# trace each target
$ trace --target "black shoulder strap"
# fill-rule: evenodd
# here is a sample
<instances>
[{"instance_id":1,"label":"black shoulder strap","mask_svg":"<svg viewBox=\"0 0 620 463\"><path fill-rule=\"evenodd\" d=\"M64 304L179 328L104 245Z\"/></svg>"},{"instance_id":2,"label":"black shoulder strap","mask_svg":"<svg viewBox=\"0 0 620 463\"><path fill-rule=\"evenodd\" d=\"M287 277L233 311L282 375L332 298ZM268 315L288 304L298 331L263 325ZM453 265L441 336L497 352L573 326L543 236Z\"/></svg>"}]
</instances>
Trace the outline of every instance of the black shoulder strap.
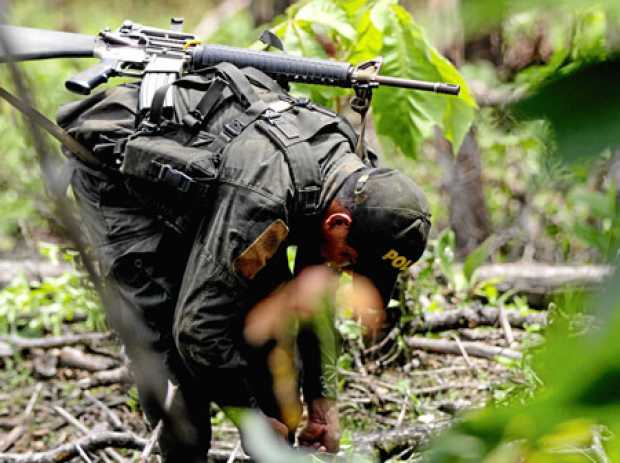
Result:
<instances>
[{"instance_id":1,"label":"black shoulder strap","mask_svg":"<svg viewBox=\"0 0 620 463\"><path fill-rule=\"evenodd\" d=\"M294 124L282 120L283 114L270 118L267 112L265 116L266 121L260 121L256 126L270 138L273 143L280 148L286 157L295 187L296 203L298 209L303 215L310 216L318 212L322 184L320 168L317 158L311 151L309 143L301 137Z\"/></svg>"},{"instance_id":2,"label":"black shoulder strap","mask_svg":"<svg viewBox=\"0 0 620 463\"><path fill-rule=\"evenodd\" d=\"M261 71L255 68L251 67L246 67L241 70L251 82L256 85L274 93L286 95L284 89L273 79Z\"/></svg>"},{"instance_id":3,"label":"black shoulder strap","mask_svg":"<svg viewBox=\"0 0 620 463\"><path fill-rule=\"evenodd\" d=\"M233 92L237 96L244 106L248 107L260 99L259 98L246 77L237 67L230 63L226 62L222 62L215 66L216 72L227 80L229 86Z\"/></svg>"},{"instance_id":4,"label":"black shoulder strap","mask_svg":"<svg viewBox=\"0 0 620 463\"><path fill-rule=\"evenodd\" d=\"M193 75L191 76L187 76L165 85L159 88L154 94L151 105L148 121L152 125L156 126L160 124L162 118L162 114L165 98L168 91L172 86L177 86L187 88L191 88L199 90L207 90L213 80L197 75Z\"/></svg>"}]
</instances>

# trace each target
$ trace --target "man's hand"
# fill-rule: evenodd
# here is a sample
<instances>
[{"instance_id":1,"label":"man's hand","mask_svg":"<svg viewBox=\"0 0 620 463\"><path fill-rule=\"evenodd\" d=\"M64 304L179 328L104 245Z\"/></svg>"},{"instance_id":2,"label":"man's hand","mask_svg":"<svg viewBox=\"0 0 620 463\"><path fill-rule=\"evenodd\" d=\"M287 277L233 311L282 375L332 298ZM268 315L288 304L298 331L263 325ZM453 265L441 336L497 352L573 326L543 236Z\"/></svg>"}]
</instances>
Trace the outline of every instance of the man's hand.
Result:
<instances>
[{"instance_id":1,"label":"man's hand","mask_svg":"<svg viewBox=\"0 0 620 463\"><path fill-rule=\"evenodd\" d=\"M308 406L308 422L299 435L298 439L301 446L313 448L323 452L336 453L339 449L340 432L339 419L336 403L334 400L323 398L313 400Z\"/></svg>"},{"instance_id":2,"label":"man's hand","mask_svg":"<svg viewBox=\"0 0 620 463\"><path fill-rule=\"evenodd\" d=\"M275 433L286 441L288 441L288 435L289 431L286 425L278 420L274 418L270 417L266 417L271 427Z\"/></svg>"}]
</instances>

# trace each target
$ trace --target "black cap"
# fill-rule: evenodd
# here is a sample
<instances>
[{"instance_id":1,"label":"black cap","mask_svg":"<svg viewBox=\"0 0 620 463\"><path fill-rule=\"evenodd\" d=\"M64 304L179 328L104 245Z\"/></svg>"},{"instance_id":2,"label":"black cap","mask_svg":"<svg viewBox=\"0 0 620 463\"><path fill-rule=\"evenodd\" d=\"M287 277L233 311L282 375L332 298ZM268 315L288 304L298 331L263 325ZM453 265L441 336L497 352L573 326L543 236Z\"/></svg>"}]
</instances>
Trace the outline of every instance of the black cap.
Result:
<instances>
[{"instance_id":1,"label":"black cap","mask_svg":"<svg viewBox=\"0 0 620 463\"><path fill-rule=\"evenodd\" d=\"M352 212L352 222L347 241L358 251L358 259L352 270L370 279L380 292L386 306L389 301L399 272L407 268L421 257L425 248L430 228L430 216L428 203L423 193L413 180L396 170L384 168L369 168L355 173L347 180L337 196L344 199L345 204Z\"/></svg>"}]
</instances>

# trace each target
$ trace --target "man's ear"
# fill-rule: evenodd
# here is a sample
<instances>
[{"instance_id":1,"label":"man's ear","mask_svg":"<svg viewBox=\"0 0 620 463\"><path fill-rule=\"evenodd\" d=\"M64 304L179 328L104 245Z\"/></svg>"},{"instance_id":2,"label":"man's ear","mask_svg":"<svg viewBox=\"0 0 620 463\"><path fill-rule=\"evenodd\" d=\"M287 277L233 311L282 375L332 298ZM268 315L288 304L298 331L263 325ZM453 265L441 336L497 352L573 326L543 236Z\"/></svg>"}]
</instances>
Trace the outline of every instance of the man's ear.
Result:
<instances>
[{"instance_id":1,"label":"man's ear","mask_svg":"<svg viewBox=\"0 0 620 463\"><path fill-rule=\"evenodd\" d=\"M325 226L329 229L332 229L338 226L345 226L349 228L352 222L352 216L348 213L344 213L341 212L337 213L333 213L328 216L324 221Z\"/></svg>"}]
</instances>

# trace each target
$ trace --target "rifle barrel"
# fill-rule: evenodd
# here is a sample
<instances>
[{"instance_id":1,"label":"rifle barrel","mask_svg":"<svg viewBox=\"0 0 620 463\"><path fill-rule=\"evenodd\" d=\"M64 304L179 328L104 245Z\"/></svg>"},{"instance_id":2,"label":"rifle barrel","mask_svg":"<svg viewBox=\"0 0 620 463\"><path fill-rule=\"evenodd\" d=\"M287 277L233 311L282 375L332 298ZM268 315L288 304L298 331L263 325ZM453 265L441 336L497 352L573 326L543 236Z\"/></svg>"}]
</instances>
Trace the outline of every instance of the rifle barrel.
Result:
<instances>
[{"instance_id":1,"label":"rifle barrel","mask_svg":"<svg viewBox=\"0 0 620 463\"><path fill-rule=\"evenodd\" d=\"M458 95L460 91L460 86L457 85L439 82L434 82L415 80L386 76L377 76L372 79L381 85L396 87L407 88L419 90L430 91L438 93L453 95Z\"/></svg>"}]
</instances>

